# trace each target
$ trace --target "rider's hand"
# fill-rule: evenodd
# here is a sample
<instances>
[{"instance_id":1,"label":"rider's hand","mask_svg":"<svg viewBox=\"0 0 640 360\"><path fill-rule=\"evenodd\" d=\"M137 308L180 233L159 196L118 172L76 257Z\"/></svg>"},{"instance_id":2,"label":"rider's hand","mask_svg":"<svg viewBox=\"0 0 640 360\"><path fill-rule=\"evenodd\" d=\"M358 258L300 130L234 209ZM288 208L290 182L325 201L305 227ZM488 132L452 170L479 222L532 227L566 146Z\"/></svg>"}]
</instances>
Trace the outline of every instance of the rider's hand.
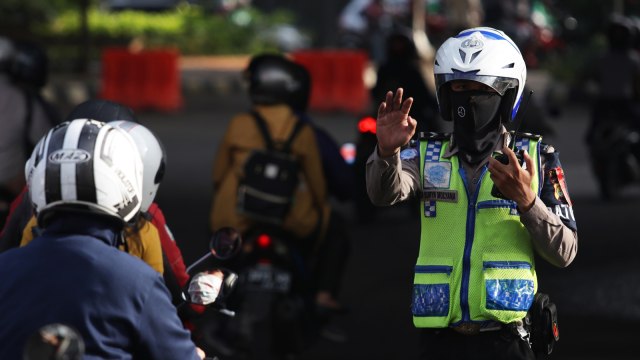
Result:
<instances>
[{"instance_id":1,"label":"rider's hand","mask_svg":"<svg viewBox=\"0 0 640 360\"><path fill-rule=\"evenodd\" d=\"M417 124L416 120L408 115L414 99L410 97L402 101L403 92L403 88L397 88L395 96L392 91L387 92L385 100L380 105L378 109L377 124L376 133L378 141L378 154L382 157L387 157L393 155L399 151L400 147L408 143L415 132Z\"/></svg>"},{"instance_id":2,"label":"rider's hand","mask_svg":"<svg viewBox=\"0 0 640 360\"><path fill-rule=\"evenodd\" d=\"M204 351L201 348L197 347L196 348L197 353L200 358L201 359L205 359L206 355Z\"/></svg>"},{"instance_id":3,"label":"rider's hand","mask_svg":"<svg viewBox=\"0 0 640 360\"><path fill-rule=\"evenodd\" d=\"M224 276L222 272L218 270L210 272L201 272L194 276L191 280L188 287L188 292L192 303L203 305L207 305L215 302L220 292L224 278Z\"/></svg>"},{"instance_id":4,"label":"rider's hand","mask_svg":"<svg viewBox=\"0 0 640 360\"><path fill-rule=\"evenodd\" d=\"M536 195L531 188L531 185L534 174L534 166L533 161L526 151L524 154L525 166L521 167L515 154L511 149L505 146L502 150L503 154L507 155L509 162L508 164L503 164L492 157L489 160L489 165L488 169L492 180L500 192L507 198L516 202L519 210L524 213L531 208L536 198Z\"/></svg>"}]
</instances>

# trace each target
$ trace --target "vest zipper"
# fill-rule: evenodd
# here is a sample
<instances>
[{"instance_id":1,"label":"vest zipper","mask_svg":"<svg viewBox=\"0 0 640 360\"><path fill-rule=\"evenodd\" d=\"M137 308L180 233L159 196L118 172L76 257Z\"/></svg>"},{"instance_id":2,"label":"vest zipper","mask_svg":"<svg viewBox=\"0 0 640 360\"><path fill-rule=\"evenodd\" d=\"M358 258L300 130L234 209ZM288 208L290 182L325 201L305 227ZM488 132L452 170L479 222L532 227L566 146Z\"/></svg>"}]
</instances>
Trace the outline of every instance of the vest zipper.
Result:
<instances>
[{"instance_id":1,"label":"vest zipper","mask_svg":"<svg viewBox=\"0 0 640 360\"><path fill-rule=\"evenodd\" d=\"M489 166L484 165L477 184L473 196L470 196L466 173L462 167L459 168L459 173L462 179L464 185L468 200L465 246L464 247L463 260L460 302L461 300L462 321L466 322L470 321L470 314L468 297L469 287L471 251L472 249L475 230L475 211L477 199L481 186L482 180Z\"/></svg>"}]
</instances>

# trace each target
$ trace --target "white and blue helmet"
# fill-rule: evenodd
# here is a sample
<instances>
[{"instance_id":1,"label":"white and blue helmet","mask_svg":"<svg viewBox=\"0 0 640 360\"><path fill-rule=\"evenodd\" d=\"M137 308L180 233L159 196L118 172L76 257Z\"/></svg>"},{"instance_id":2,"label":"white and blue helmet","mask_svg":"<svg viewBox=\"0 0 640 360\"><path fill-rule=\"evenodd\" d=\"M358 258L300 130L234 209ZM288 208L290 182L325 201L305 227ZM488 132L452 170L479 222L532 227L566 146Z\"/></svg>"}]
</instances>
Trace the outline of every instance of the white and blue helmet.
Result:
<instances>
[{"instance_id":1,"label":"white and blue helmet","mask_svg":"<svg viewBox=\"0 0 640 360\"><path fill-rule=\"evenodd\" d=\"M108 122L109 124L126 132L132 137L138 149L142 160L144 169L143 173L141 211L146 212L155 198L159 186L163 179L165 171L166 161L165 153L161 144L155 135L149 129L138 123L130 121L120 120Z\"/></svg>"},{"instance_id":2,"label":"white and blue helmet","mask_svg":"<svg viewBox=\"0 0 640 360\"><path fill-rule=\"evenodd\" d=\"M504 109L502 116L503 121L512 121L515 117L522 100L527 71L525 62L520 51L514 42L502 31L487 27L478 27L461 31L459 34L446 40L437 51L434 66L437 99L442 117L446 120L451 120L450 107L450 100L448 95L449 87L444 85L454 80L470 80L482 83L492 88L503 97L502 109Z\"/></svg>"}]
</instances>

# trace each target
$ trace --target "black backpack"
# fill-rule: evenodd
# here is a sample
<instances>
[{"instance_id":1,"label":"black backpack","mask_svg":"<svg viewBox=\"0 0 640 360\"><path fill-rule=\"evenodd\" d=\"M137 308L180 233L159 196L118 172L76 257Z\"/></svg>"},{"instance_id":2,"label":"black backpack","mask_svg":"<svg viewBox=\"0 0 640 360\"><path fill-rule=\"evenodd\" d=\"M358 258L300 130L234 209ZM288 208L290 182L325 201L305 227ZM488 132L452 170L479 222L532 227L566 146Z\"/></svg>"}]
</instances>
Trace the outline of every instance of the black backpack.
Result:
<instances>
[{"instance_id":1,"label":"black backpack","mask_svg":"<svg viewBox=\"0 0 640 360\"><path fill-rule=\"evenodd\" d=\"M304 124L301 120L297 121L290 136L280 149L275 148L273 140L269 134L265 120L256 112L251 112L257 125L265 140L266 148L253 150L244 164L244 177L240 179L238 190L238 199L237 206L240 213L256 221L280 225L282 223L292 204L295 191L299 182L298 176L299 164L297 160L290 152L291 143Z\"/></svg>"}]
</instances>

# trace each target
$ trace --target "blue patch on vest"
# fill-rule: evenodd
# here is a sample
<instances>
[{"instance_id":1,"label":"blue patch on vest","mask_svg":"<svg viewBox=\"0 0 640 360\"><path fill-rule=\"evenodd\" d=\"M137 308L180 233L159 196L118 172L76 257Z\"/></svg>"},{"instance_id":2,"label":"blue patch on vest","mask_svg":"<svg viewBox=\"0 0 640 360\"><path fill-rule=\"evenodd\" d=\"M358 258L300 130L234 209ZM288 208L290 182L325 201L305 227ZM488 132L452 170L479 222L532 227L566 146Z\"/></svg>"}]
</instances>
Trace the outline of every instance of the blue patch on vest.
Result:
<instances>
[{"instance_id":1,"label":"blue patch on vest","mask_svg":"<svg viewBox=\"0 0 640 360\"><path fill-rule=\"evenodd\" d=\"M451 163L447 162L436 162L434 163L425 163L424 172L424 188L427 189L433 188L444 189L448 189L450 185L450 182L452 167Z\"/></svg>"},{"instance_id":2,"label":"blue patch on vest","mask_svg":"<svg viewBox=\"0 0 640 360\"><path fill-rule=\"evenodd\" d=\"M534 284L532 280L516 279L493 279L485 281L486 293L487 293L486 308L492 310L528 311L533 301L534 295Z\"/></svg>"},{"instance_id":3,"label":"blue patch on vest","mask_svg":"<svg viewBox=\"0 0 640 360\"><path fill-rule=\"evenodd\" d=\"M419 152L414 148L409 148L405 149L400 152L400 156L401 160L410 160L415 158L419 156Z\"/></svg>"},{"instance_id":4,"label":"blue patch on vest","mask_svg":"<svg viewBox=\"0 0 640 360\"><path fill-rule=\"evenodd\" d=\"M438 317L447 316L449 312L449 297L450 292L449 288L449 284L432 284L428 285L422 284L414 284L413 291L412 312L414 316L431 316Z\"/></svg>"}]
</instances>

